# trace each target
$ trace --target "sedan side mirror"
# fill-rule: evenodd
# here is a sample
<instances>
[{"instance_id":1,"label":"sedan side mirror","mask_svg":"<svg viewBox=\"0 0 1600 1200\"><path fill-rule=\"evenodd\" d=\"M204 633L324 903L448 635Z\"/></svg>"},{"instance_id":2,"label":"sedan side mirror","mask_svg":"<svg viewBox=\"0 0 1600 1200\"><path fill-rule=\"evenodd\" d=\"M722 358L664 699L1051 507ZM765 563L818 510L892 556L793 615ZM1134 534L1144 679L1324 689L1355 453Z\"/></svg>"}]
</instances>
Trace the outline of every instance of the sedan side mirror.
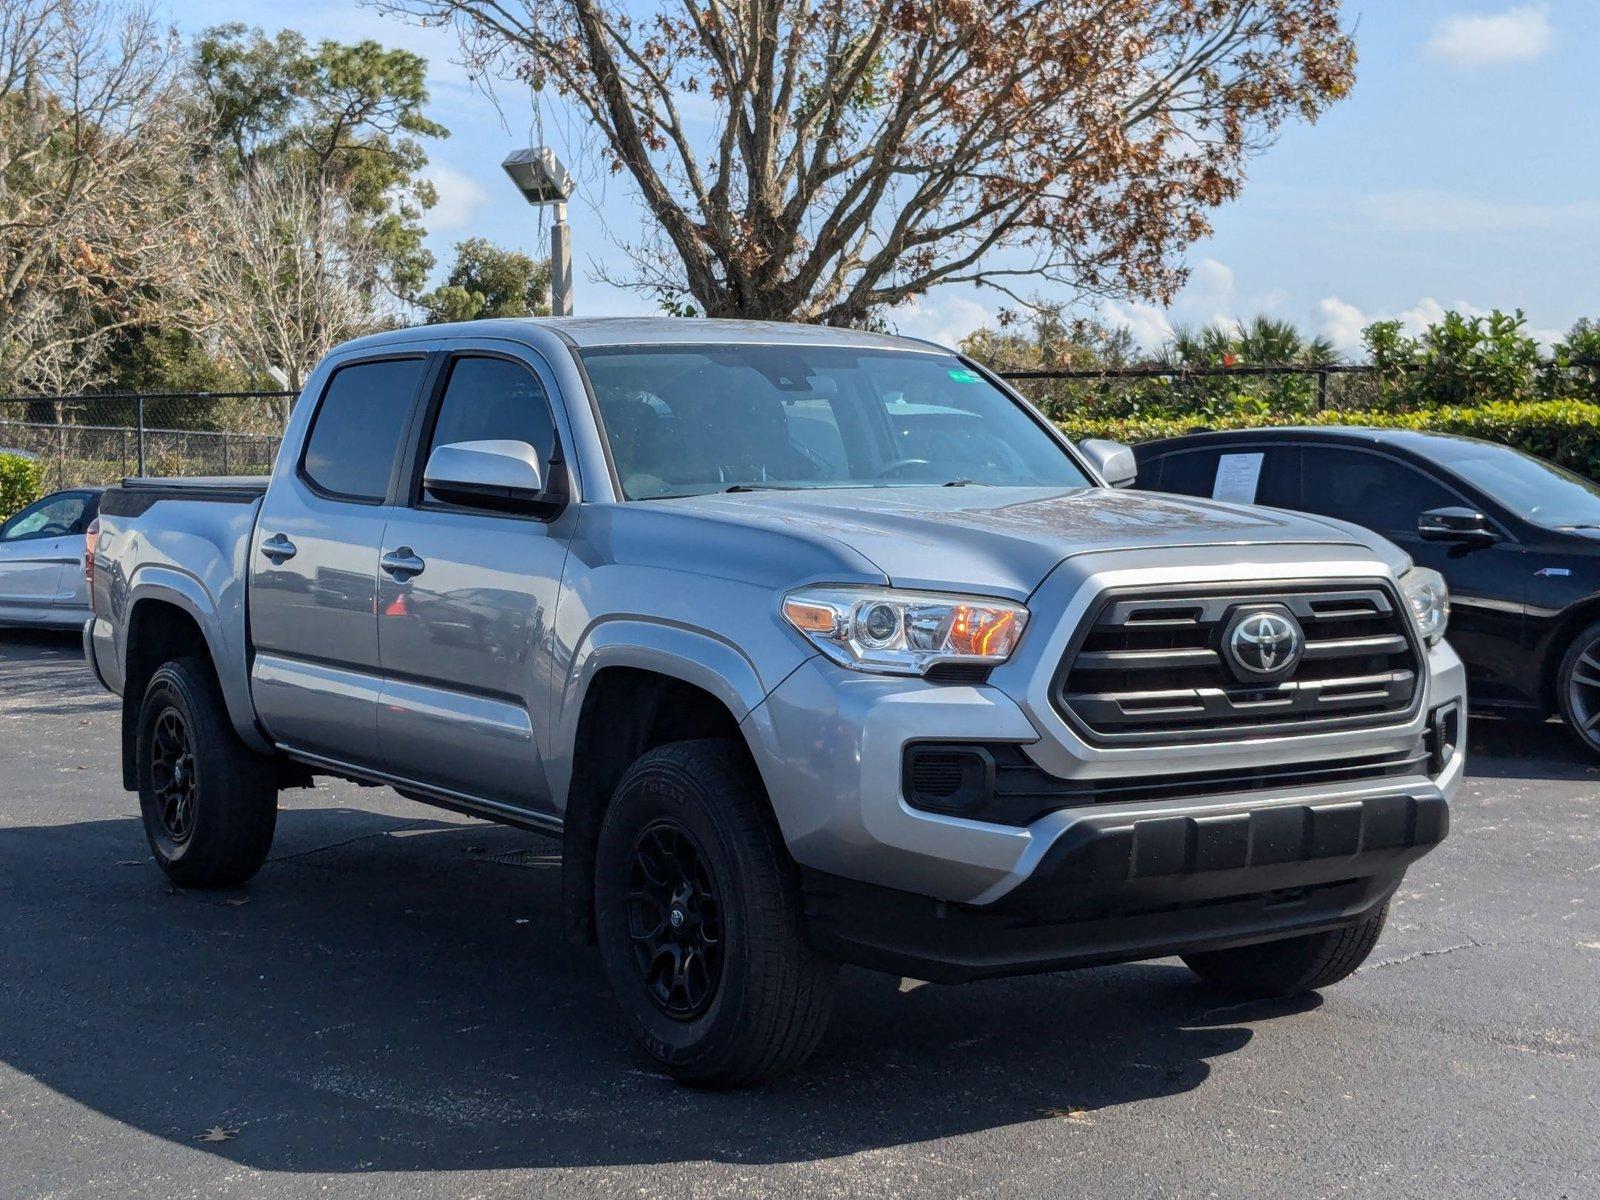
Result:
<instances>
[{"instance_id":1,"label":"sedan side mirror","mask_svg":"<svg viewBox=\"0 0 1600 1200\"><path fill-rule=\"evenodd\" d=\"M1086 439L1079 444L1080 449L1110 486L1117 488L1131 487L1136 481L1138 472L1137 463L1132 449L1124 444L1109 439Z\"/></svg>"},{"instance_id":2,"label":"sedan side mirror","mask_svg":"<svg viewBox=\"0 0 1600 1200\"><path fill-rule=\"evenodd\" d=\"M436 447L429 456L424 471L423 484L426 491L441 500L469 506L527 513L539 511L546 503L544 478L536 450L528 443L512 440L484 440L449 444Z\"/></svg>"},{"instance_id":3,"label":"sedan side mirror","mask_svg":"<svg viewBox=\"0 0 1600 1200\"><path fill-rule=\"evenodd\" d=\"M1499 537L1486 515L1466 507L1442 507L1425 512L1418 518L1417 532L1424 541L1464 544L1485 544L1498 541Z\"/></svg>"}]
</instances>

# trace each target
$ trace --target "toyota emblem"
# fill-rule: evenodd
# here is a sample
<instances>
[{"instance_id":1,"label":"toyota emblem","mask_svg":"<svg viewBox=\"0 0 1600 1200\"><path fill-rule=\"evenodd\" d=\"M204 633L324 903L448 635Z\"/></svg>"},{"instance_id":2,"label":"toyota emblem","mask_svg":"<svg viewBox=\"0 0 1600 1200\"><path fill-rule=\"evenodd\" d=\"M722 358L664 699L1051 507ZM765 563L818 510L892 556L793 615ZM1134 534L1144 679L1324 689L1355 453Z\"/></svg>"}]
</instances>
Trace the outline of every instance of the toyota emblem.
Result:
<instances>
[{"instance_id":1,"label":"toyota emblem","mask_svg":"<svg viewBox=\"0 0 1600 1200\"><path fill-rule=\"evenodd\" d=\"M1237 615L1229 626L1225 643L1228 660L1240 677L1260 679L1285 677L1298 662L1304 650L1304 635L1299 625L1287 610L1276 608L1247 610Z\"/></svg>"}]
</instances>

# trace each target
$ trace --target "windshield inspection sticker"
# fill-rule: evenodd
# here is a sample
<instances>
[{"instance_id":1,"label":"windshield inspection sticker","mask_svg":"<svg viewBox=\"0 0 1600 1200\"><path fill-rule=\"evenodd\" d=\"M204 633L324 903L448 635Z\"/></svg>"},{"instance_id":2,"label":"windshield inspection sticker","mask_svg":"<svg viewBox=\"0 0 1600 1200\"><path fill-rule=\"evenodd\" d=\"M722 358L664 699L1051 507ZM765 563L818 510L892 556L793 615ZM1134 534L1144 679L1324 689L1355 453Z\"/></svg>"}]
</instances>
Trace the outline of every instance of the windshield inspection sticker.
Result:
<instances>
[{"instance_id":1,"label":"windshield inspection sticker","mask_svg":"<svg viewBox=\"0 0 1600 1200\"><path fill-rule=\"evenodd\" d=\"M1255 502L1264 455L1263 451L1249 453L1225 454L1220 457L1211 498L1225 501L1250 504Z\"/></svg>"},{"instance_id":2,"label":"windshield inspection sticker","mask_svg":"<svg viewBox=\"0 0 1600 1200\"><path fill-rule=\"evenodd\" d=\"M952 380L962 383L975 383L980 381L980 377L975 373L971 371L957 368L958 369L950 369L946 372Z\"/></svg>"}]
</instances>

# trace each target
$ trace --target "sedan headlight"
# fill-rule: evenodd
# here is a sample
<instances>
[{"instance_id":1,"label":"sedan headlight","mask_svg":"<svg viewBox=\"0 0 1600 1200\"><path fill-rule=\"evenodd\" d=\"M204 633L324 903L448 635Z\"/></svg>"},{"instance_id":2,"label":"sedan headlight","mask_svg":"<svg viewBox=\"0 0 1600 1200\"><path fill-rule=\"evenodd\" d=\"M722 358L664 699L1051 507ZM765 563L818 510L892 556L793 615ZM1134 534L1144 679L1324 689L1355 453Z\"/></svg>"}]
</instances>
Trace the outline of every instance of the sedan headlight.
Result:
<instances>
[{"instance_id":1,"label":"sedan headlight","mask_svg":"<svg viewBox=\"0 0 1600 1200\"><path fill-rule=\"evenodd\" d=\"M781 608L786 621L837 663L855 670L916 676L943 662L999 665L1011 655L1027 622L1028 610L1022 605L996 599L861 587L823 587L800 589L785 596Z\"/></svg>"},{"instance_id":2,"label":"sedan headlight","mask_svg":"<svg viewBox=\"0 0 1600 1200\"><path fill-rule=\"evenodd\" d=\"M1437 571L1424 567L1414 567L1400 577L1400 584L1419 632L1430 646L1440 641L1446 633L1450 615L1450 597L1445 580Z\"/></svg>"}]
</instances>

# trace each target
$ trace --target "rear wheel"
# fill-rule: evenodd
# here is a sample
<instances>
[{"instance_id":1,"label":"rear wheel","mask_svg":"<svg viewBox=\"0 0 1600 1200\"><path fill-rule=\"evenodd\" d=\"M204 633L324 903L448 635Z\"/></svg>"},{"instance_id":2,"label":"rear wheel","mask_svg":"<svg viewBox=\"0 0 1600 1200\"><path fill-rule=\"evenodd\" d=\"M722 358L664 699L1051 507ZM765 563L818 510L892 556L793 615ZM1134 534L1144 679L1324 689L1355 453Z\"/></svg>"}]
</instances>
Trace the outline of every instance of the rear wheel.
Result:
<instances>
[{"instance_id":1,"label":"rear wheel","mask_svg":"<svg viewBox=\"0 0 1600 1200\"><path fill-rule=\"evenodd\" d=\"M269 852L275 828L277 799L275 763L248 749L233 730L214 676L207 663L195 657L170 661L154 673L144 695L137 734L137 780L144 827L153 855L167 875L182 886L205 888L224 887L244 882L257 872Z\"/></svg>"},{"instance_id":2,"label":"rear wheel","mask_svg":"<svg viewBox=\"0 0 1600 1200\"><path fill-rule=\"evenodd\" d=\"M1600 622L1580 631L1563 658L1558 677L1558 691L1563 715L1573 733L1591 753L1600 754Z\"/></svg>"},{"instance_id":3,"label":"rear wheel","mask_svg":"<svg viewBox=\"0 0 1600 1200\"><path fill-rule=\"evenodd\" d=\"M1216 951L1203 952L1183 956L1183 961L1204 981L1224 991L1251 998L1283 998L1318 990L1340 981L1354 973L1374 949L1386 921L1387 903L1372 917L1337 930Z\"/></svg>"},{"instance_id":4,"label":"rear wheel","mask_svg":"<svg viewBox=\"0 0 1600 1200\"><path fill-rule=\"evenodd\" d=\"M831 1011L837 966L813 953L804 938L799 879L764 800L760 782L741 746L723 740L699 740L659 747L640 758L621 779L602 826L597 852L595 897L597 933L604 966L627 1023L640 1044L664 1071L685 1082L715 1087L737 1087L770 1078L799 1065L818 1045Z\"/></svg>"}]
</instances>

